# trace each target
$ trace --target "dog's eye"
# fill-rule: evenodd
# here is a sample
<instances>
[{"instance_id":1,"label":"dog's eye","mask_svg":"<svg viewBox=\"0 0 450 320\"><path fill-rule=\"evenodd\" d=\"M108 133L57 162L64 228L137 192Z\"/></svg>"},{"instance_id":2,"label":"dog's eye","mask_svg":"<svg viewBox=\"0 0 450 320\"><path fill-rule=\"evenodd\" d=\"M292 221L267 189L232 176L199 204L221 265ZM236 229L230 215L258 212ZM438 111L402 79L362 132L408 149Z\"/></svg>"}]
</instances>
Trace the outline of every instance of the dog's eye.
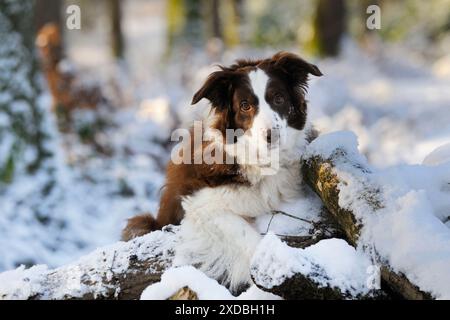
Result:
<instances>
[{"instance_id":1,"label":"dog's eye","mask_svg":"<svg viewBox=\"0 0 450 320\"><path fill-rule=\"evenodd\" d=\"M249 104L247 100L243 100L240 102L240 106L241 110L245 111L249 111L251 109L251 105Z\"/></svg>"},{"instance_id":2,"label":"dog's eye","mask_svg":"<svg viewBox=\"0 0 450 320\"><path fill-rule=\"evenodd\" d=\"M275 105L280 105L284 104L285 100L283 96L280 94L276 94L274 97L273 101Z\"/></svg>"}]
</instances>

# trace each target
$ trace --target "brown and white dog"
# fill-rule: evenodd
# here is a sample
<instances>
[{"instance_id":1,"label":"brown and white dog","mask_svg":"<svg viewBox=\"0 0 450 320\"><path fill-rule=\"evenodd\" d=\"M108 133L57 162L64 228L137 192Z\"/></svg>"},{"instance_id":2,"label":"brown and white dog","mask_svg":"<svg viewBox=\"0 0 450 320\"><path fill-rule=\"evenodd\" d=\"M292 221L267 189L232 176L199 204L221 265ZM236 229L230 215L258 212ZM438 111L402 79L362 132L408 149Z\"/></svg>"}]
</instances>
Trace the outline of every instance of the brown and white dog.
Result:
<instances>
[{"instance_id":1,"label":"brown and white dog","mask_svg":"<svg viewBox=\"0 0 450 320\"><path fill-rule=\"evenodd\" d=\"M216 157L222 150L224 161L214 163L192 162L175 164L173 160L168 164L166 181L156 220L150 214L131 218L123 232L123 239L128 240L170 224L180 224L181 241L176 250L175 265L189 264L196 265L207 274L235 290L240 286L250 283L250 264L253 253L261 237L248 220L281 209L301 196L300 158L304 149L314 134L314 130L307 124L307 104L305 96L309 74L321 76L321 71L314 65L291 53L281 52L268 59L256 60L239 60L233 65L212 73L198 92L193 96L192 105L205 98L211 102L211 109L202 126L202 133L212 139L179 153L189 152L189 159L194 160L195 155L214 145ZM256 161L249 161L249 149L256 153ZM228 130L242 132L229 139ZM274 153L278 156L274 158L265 155Z\"/></svg>"}]
</instances>

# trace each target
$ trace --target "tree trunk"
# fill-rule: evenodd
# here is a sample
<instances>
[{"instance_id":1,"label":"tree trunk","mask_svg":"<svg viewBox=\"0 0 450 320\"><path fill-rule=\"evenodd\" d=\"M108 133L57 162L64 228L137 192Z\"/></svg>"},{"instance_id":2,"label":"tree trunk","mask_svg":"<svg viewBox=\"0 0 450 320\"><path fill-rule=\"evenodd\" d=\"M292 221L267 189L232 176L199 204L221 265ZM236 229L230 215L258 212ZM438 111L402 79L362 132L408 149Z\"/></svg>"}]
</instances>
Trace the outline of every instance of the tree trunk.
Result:
<instances>
[{"instance_id":1,"label":"tree trunk","mask_svg":"<svg viewBox=\"0 0 450 320\"><path fill-rule=\"evenodd\" d=\"M340 49L340 43L346 29L346 9L345 0L319 0L318 2L314 24L315 30L316 43L319 54L326 56L338 56Z\"/></svg>"},{"instance_id":2,"label":"tree trunk","mask_svg":"<svg viewBox=\"0 0 450 320\"><path fill-rule=\"evenodd\" d=\"M223 36L222 32L220 15L219 6L219 0L213 0L209 2L211 13L211 22L212 36L216 38L220 38L220 40Z\"/></svg>"},{"instance_id":3,"label":"tree trunk","mask_svg":"<svg viewBox=\"0 0 450 320\"><path fill-rule=\"evenodd\" d=\"M120 59L124 57L124 41L122 29L122 12L120 0L109 0L110 13L111 25L111 36L112 48L113 56Z\"/></svg>"},{"instance_id":4,"label":"tree trunk","mask_svg":"<svg viewBox=\"0 0 450 320\"><path fill-rule=\"evenodd\" d=\"M61 29L62 23L61 15L62 11L62 7L63 1L59 0L36 0L35 3L35 30L37 31L41 29L45 25L48 23L53 23L57 25L59 29Z\"/></svg>"},{"instance_id":5,"label":"tree trunk","mask_svg":"<svg viewBox=\"0 0 450 320\"><path fill-rule=\"evenodd\" d=\"M185 44L189 44L195 47L201 47L204 43L204 25L202 11L202 4L203 4L201 0L184 0L185 14L185 23L183 32L183 36Z\"/></svg>"},{"instance_id":6,"label":"tree trunk","mask_svg":"<svg viewBox=\"0 0 450 320\"><path fill-rule=\"evenodd\" d=\"M45 147L45 142L47 138L44 114L45 110L39 105L38 98L41 92L41 84L38 77L38 65L35 52L34 43L35 34L34 21L30 17L34 11L32 0L18 2L14 1L0 1L0 36L3 42L0 52L0 64L2 68L0 75L0 90L3 94L0 104L0 160L0 183L11 182L15 173L19 172L33 173L39 169L46 158L50 156L50 152ZM27 157L22 156L27 153Z\"/></svg>"}]
</instances>

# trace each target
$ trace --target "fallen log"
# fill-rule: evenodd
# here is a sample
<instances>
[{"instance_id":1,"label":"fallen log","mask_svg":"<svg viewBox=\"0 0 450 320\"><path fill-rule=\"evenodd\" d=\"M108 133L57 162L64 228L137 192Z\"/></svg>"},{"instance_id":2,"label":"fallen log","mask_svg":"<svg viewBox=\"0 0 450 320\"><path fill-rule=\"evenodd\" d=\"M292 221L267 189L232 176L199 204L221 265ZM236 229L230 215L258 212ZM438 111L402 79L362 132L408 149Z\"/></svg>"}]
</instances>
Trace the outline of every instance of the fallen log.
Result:
<instances>
[{"instance_id":1,"label":"fallen log","mask_svg":"<svg viewBox=\"0 0 450 320\"><path fill-rule=\"evenodd\" d=\"M344 232L349 243L356 247L359 243L359 240L363 226L361 220L357 219L354 212L339 205L340 187L348 183L343 176L351 177L360 176L369 177L371 170L364 161L360 161L360 157L354 155L350 156L345 148L341 148L337 145L334 150L329 151L326 156L317 152L310 150L308 155L302 160L302 173L305 181L319 196L330 213L340 226ZM380 258L376 261L380 266L381 272L382 288L395 294L405 299L415 299L419 300L432 298L431 294L423 291L403 274L394 272L386 260ZM364 194L354 195L364 202L375 213L384 206L379 195L383 191L372 187L367 183ZM346 173L338 175L335 170Z\"/></svg>"},{"instance_id":2,"label":"fallen log","mask_svg":"<svg viewBox=\"0 0 450 320\"><path fill-rule=\"evenodd\" d=\"M145 288L150 285L159 281L163 272L172 265L174 243L176 239L176 233L172 231L157 231L128 242L121 242L99 249L71 264L52 270L44 266L36 266L26 270L21 268L0 274L0 299L45 300L76 299L138 299Z\"/></svg>"},{"instance_id":3,"label":"fallen log","mask_svg":"<svg viewBox=\"0 0 450 320\"><path fill-rule=\"evenodd\" d=\"M71 264L52 270L44 266L35 266L29 269L20 268L0 274L0 300L62 300L68 300L117 299L122 300L139 299L144 289L150 285L159 282L163 273L172 266L173 250L177 236L177 227L171 227L161 231L156 231L128 242L121 242L99 249ZM297 248L306 247L319 241L323 237L285 236L281 240ZM196 299L190 289L182 288L169 299ZM304 281L305 288L309 287L308 283Z\"/></svg>"},{"instance_id":4,"label":"fallen log","mask_svg":"<svg viewBox=\"0 0 450 320\"><path fill-rule=\"evenodd\" d=\"M281 297L286 300L344 300L346 297L339 289L328 286L322 286L312 279L300 273L298 273L288 278L284 282L279 285L267 288L258 283L256 285L264 291L270 292Z\"/></svg>"},{"instance_id":5,"label":"fallen log","mask_svg":"<svg viewBox=\"0 0 450 320\"><path fill-rule=\"evenodd\" d=\"M334 300L351 299L377 299L390 298L387 294L368 281L367 274L367 269L370 265L370 260L359 253L343 239L334 238L330 239L320 239L315 243L307 243L303 246L291 247L274 234L268 234L263 238L252 259L251 274L253 281L261 290L277 295L287 300L317 300L330 299ZM331 257L339 257L340 261L337 265L342 264L347 267L337 267L335 262L329 263L334 259Z\"/></svg>"},{"instance_id":6,"label":"fallen log","mask_svg":"<svg viewBox=\"0 0 450 320\"><path fill-rule=\"evenodd\" d=\"M322 279L328 278L328 276L321 266L296 255L299 249L308 247L320 241L322 239L306 239L308 237L301 237L305 239L297 239L293 241L282 242L275 238L275 234L267 234L255 253L251 267L251 277L256 286L262 290L279 296L287 300L316 299L328 299L339 300L344 298L345 294L338 288L325 285L314 279L311 275L316 275L321 274ZM310 274L303 274L306 270ZM284 269L281 273L279 269Z\"/></svg>"},{"instance_id":7,"label":"fallen log","mask_svg":"<svg viewBox=\"0 0 450 320\"><path fill-rule=\"evenodd\" d=\"M163 272L171 266L177 228L170 230L158 231L126 243L122 242L100 249L72 264L51 270L44 266L36 266L30 269L18 269L0 274L0 299L136 299L148 285L158 282ZM352 177L356 173L365 179L370 179L370 168L363 162L343 148L337 147L326 155L309 151L303 160L302 169L305 182L320 196L329 213L342 229L348 242L354 246L363 247L368 246L376 252L377 248L368 243L361 243L361 232L365 226L352 210L339 204L341 187L348 183L345 177ZM330 298L335 299L348 297L347 293L337 291L332 287L328 287L301 273L292 275L268 289L288 299L309 298ZM431 299L433 294L420 290L417 284L400 272L393 271L388 261L375 254L373 254L381 268L382 288L389 290L401 297L408 299ZM384 206L382 194L383 190L375 188L370 184L366 185L363 193L353 195L368 208L368 214L376 214L377 210L382 210ZM285 241L296 247L307 247L317 242L319 238L287 237ZM310 267L320 271L320 265Z\"/></svg>"}]
</instances>

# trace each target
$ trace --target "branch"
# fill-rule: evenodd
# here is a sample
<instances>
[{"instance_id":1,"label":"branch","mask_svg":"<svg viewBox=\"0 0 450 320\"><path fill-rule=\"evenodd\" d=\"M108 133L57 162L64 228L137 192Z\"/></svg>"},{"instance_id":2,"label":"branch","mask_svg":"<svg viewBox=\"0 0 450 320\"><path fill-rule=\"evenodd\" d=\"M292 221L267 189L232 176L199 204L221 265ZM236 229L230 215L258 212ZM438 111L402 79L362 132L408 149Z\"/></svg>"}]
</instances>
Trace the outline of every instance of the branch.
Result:
<instances>
[{"instance_id":1,"label":"branch","mask_svg":"<svg viewBox=\"0 0 450 320\"><path fill-rule=\"evenodd\" d=\"M349 179L364 177L365 181L370 180L370 170L364 161L359 161L361 156L350 155L347 151L341 148L336 148L333 153L326 156L320 154L320 152L312 152L303 162L302 170L305 181L319 196L328 210L343 230L349 243L356 247L360 242L361 231L364 226L361 221L357 219L354 212L350 209L344 208L339 204L340 186L347 185L350 183L345 177ZM431 299L431 294L420 290L417 285L412 282L403 274L394 272L387 262L377 256L381 268L382 286L387 286L387 289L406 299ZM362 201L370 213L375 213L385 207L380 194L384 191L373 187L374 184L362 182L364 193L353 195L360 201ZM336 174L337 167L340 174Z\"/></svg>"}]
</instances>

